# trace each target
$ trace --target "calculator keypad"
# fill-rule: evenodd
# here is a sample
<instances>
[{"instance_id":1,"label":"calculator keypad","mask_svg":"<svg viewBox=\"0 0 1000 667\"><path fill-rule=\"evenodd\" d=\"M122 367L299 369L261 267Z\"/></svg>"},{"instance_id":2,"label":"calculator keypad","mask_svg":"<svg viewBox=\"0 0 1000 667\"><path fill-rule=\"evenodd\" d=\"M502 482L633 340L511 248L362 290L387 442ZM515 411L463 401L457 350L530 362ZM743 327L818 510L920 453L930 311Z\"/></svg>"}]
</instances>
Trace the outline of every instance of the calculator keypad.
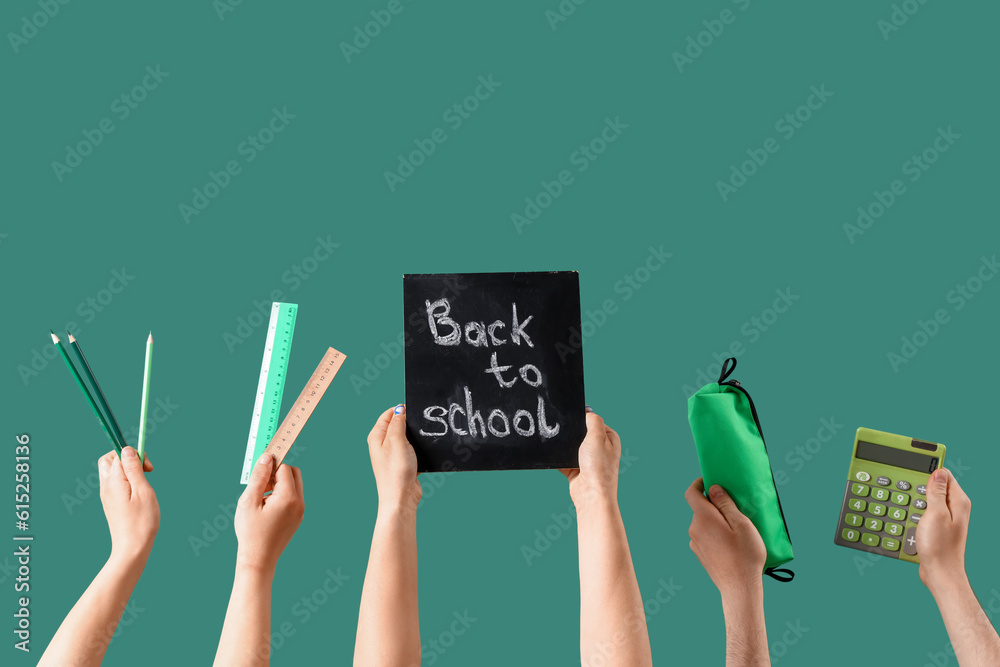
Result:
<instances>
[{"instance_id":1,"label":"calculator keypad","mask_svg":"<svg viewBox=\"0 0 1000 667\"><path fill-rule=\"evenodd\" d=\"M926 510L926 484L913 486L908 480L890 478L882 475L874 478L868 472L858 471L850 482L838 537L854 546L898 558L898 553L916 556L916 526L923 515L916 510ZM910 496L911 489L917 497Z\"/></svg>"}]
</instances>

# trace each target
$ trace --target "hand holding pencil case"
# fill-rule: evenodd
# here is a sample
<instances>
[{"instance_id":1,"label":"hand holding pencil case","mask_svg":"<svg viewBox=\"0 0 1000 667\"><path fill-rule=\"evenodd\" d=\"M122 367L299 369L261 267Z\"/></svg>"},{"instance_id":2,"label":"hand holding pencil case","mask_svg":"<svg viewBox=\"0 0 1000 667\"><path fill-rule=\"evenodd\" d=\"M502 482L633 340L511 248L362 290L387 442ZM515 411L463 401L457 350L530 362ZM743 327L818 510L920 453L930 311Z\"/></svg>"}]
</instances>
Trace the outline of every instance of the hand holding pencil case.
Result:
<instances>
[{"instance_id":1,"label":"hand holding pencil case","mask_svg":"<svg viewBox=\"0 0 1000 667\"><path fill-rule=\"evenodd\" d=\"M793 559L793 550L774 480L756 409L748 393L736 380L728 380L736 365L736 358L729 358L724 363L718 381L704 386L688 399L688 415L706 490L717 484L723 487L733 499L738 509L752 521L764 541L767 552L764 573L779 581L791 581L795 574L791 570L777 568Z\"/></svg>"}]
</instances>

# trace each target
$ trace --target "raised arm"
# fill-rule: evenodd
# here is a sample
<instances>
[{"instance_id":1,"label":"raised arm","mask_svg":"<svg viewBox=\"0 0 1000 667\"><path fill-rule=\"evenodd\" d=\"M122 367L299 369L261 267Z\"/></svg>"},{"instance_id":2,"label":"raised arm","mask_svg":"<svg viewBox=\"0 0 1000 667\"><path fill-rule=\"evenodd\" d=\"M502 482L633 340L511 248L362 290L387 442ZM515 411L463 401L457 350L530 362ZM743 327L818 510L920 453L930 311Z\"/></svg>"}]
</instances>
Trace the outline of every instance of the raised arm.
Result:
<instances>
[{"instance_id":1,"label":"raised arm","mask_svg":"<svg viewBox=\"0 0 1000 667\"><path fill-rule=\"evenodd\" d=\"M143 466L133 448L125 446L120 459L114 450L99 459L100 496L111 534L112 552L107 562L64 620L42 656L38 665L87 667L100 665L123 612L143 571L159 526L160 514L156 496L144 474ZM153 469L147 456L145 463L147 471Z\"/></svg>"},{"instance_id":2,"label":"raised arm","mask_svg":"<svg viewBox=\"0 0 1000 667\"><path fill-rule=\"evenodd\" d=\"M687 490L685 497L693 512L693 519L689 530L690 546L720 592L726 627L726 667L761 667L770 665L764 614L762 573L766 559L766 548L753 523L740 512L731 498L722 487L715 485L710 489L710 499L705 497L703 480L699 477Z\"/></svg>"},{"instance_id":3,"label":"raised arm","mask_svg":"<svg viewBox=\"0 0 1000 667\"><path fill-rule=\"evenodd\" d=\"M293 466L281 465L273 472L274 459L266 452L256 463L246 488L238 501L234 523L238 542L236 569L233 588L214 664L222 666L239 665L243 667L265 666L269 664L270 645L271 590L278 559L300 525L304 512L303 485L301 471Z\"/></svg>"},{"instance_id":4,"label":"raised arm","mask_svg":"<svg viewBox=\"0 0 1000 667\"><path fill-rule=\"evenodd\" d=\"M1000 664L1000 639L973 592L965 570L964 556L971 510L971 501L948 470L939 468L931 476L927 485L927 507L917 529L917 548L920 559L919 576L935 598L960 667L991 667Z\"/></svg>"},{"instance_id":5,"label":"raised arm","mask_svg":"<svg viewBox=\"0 0 1000 667\"><path fill-rule=\"evenodd\" d=\"M378 510L361 602L354 658L355 667L414 667L420 664L420 650L417 572L416 512L422 493L417 477L416 455L406 436L404 406L384 411L367 438L378 494Z\"/></svg>"},{"instance_id":6,"label":"raised arm","mask_svg":"<svg viewBox=\"0 0 1000 667\"><path fill-rule=\"evenodd\" d=\"M587 421L588 432L579 450L579 469L563 470L569 481L570 494L577 511L578 529L581 609L580 642L581 660L583 667L639 667L652 665L651 651L642 600L634 570L625 529L617 501L617 490L621 443L618 434L588 408Z\"/></svg>"}]
</instances>

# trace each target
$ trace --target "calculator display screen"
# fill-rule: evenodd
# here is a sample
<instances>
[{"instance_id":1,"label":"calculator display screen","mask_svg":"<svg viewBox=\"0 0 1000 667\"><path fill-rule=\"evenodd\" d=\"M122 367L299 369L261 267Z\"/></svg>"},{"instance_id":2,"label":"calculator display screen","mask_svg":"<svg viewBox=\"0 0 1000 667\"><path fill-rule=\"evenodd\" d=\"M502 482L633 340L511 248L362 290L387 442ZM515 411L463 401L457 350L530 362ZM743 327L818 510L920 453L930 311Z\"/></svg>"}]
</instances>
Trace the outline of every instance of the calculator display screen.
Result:
<instances>
[{"instance_id":1,"label":"calculator display screen","mask_svg":"<svg viewBox=\"0 0 1000 667\"><path fill-rule=\"evenodd\" d=\"M859 440L857 444L856 458L872 461L925 473L931 473L938 467L939 458L879 445Z\"/></svg>"}]
</instances>

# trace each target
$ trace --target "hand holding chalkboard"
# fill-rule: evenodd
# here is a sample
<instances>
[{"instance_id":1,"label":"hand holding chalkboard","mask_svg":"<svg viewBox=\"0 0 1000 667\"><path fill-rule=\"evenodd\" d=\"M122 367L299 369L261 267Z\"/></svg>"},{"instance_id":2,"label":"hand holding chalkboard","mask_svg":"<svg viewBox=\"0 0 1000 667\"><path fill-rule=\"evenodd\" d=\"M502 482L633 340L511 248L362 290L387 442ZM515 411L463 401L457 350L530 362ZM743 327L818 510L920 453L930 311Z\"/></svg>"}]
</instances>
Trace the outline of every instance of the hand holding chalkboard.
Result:
<instances>
[{"instance_id":1,"label":"hand holding chalkboard","mask_svg":"<svg viewBox=\"0 0 1000 667\"><path fill-rule=\"evenodd\" d=\"M617 493L621 448L621 442L617 432L606 425L602 418L595 413L588 407L586 418L587 432L579 451L579 467L575 469L561 469L569 482L571 499L578 511L585 505L601 502L617 502Z\"/></svg>"},{"instance_id":2,"label":"hand holding chalkboard","mask_svg":"<svg viewBox=\"0 0 1000 667\"><path fill-rule=\"evenodd\" d=\"M573 344L580 327L579 281L576 272L404 275L404 312L417 315L406 319L406 372L407 434L416 452L419 471L430 471L547 468L576 468L579 446L585 434L582 352ZM448 285L462 285L461 292L448 294Z\"/></svg>"},{"instance_id":3,"label":"hand holding chalkboard","mask_svg":"<svg viewBox=\"0 0 1000 667\"><path fill-rule=\"evenodd\" d=\"M422 497L422 489L417 479L417 461L415 453L406 436L406 418L404 406L400 405L389 409L381 414L368 436L368 442L372 466L376 481L380 507L400 507L415 511Z\"/></svg>"}]
</instances>

